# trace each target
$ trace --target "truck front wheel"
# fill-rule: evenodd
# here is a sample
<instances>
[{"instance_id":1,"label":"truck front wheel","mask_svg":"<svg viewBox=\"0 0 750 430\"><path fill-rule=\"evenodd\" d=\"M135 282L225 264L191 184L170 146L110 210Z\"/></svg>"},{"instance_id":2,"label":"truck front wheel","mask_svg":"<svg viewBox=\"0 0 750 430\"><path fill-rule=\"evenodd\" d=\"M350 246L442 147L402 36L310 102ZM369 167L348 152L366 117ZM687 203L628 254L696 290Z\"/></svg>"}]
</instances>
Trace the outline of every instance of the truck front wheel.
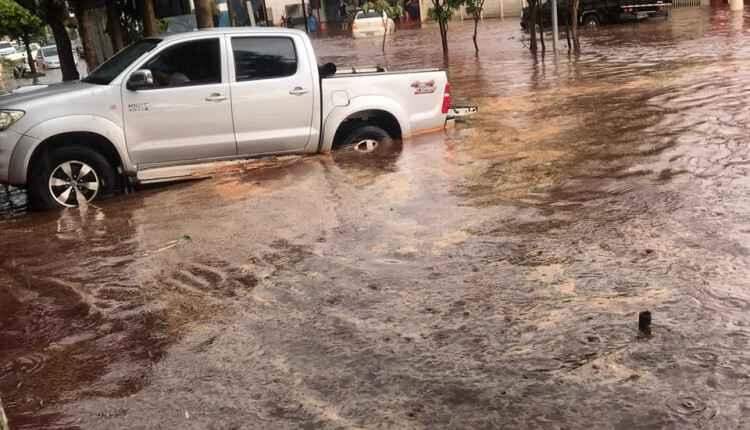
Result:
<instances>
[{"instance_id":1,"label":"truck front wheel","mask_svg":"<svg viewBox=\"0 0 750 430\"><path fill-rule=\"evenodd\" d=\"M32 166L29 184L29 197L31 206L36 209L49 209L65 207L75 207L112 194L116 188L117 178L115 170L108 160L102 154L84 146L73 145L53 148Z\"/></svg>"},{"instance_id":2,"label":"truck front wheel","mask_svg":"<svg viewBox=\"0 0 750 430\"><path fill-rule=\"evenodd\" d=\"M340 150L358 153L365 155L370 154L386 154L391 152L395 145L393 138L383 129L379 127L371 125L363 125L354 129L343 141L339 148Z\"/></svg>"}]
</instances>

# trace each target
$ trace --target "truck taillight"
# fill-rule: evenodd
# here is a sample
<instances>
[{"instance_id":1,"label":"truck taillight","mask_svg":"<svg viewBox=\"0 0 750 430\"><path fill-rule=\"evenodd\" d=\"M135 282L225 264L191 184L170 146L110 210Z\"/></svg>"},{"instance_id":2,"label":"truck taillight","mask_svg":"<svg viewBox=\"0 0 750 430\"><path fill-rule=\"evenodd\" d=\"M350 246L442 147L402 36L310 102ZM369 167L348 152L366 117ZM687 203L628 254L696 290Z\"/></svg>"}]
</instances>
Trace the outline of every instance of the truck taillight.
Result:
<instances>
[{"instance_id":1,"label":"truck taillight","mask_svg":"<svg viewBox=\"0 0 750 430\"><path fill-rule=\"evenodd\" d=\"M451 104L452 101L450 92L451 88L449 83L446 83L443 100L442 109L442 114L447 114L449 111Z\"/></svg>"}]
</instances>

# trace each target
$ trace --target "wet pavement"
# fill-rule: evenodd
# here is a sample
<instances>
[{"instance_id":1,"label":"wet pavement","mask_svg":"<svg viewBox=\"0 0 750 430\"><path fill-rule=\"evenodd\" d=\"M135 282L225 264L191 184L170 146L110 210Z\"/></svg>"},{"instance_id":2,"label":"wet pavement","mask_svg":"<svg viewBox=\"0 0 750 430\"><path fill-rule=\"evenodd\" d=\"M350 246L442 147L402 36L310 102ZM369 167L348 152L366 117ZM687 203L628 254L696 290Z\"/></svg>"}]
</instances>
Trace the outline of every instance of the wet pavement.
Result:
<instances>
[{"instance_id":1,"label":"wet pavement","mask_svg":"<svg viewBox=\"0 0 750 430\"><path fill-rule=\"evenodd\" d=\"M480 115L443 133L419 136L386 158L364 161L341 154L261 160L221 170L212 179L145 190L86 208L47 213L6 215L0 226L0 393L14 428L546 428L742 428L750 412L750 292L747 288L750 227L748 130L750 126L750 16L736 17L725 10L677 10L671 20L603 28L585 35L582 57L535 60L524 51L517 21L484 21L480 35L481 57L473 57L470 24L451 26L451 80L456 98L480 105ZM400 31L388 47L387 62L392 69L442 64L436 29ZM365 65L382 61L378 41L337 38L314 41L324 60ZM636 316L645 309L653 313L653 336L639 336Z\"/></svg>"}]
</instances>

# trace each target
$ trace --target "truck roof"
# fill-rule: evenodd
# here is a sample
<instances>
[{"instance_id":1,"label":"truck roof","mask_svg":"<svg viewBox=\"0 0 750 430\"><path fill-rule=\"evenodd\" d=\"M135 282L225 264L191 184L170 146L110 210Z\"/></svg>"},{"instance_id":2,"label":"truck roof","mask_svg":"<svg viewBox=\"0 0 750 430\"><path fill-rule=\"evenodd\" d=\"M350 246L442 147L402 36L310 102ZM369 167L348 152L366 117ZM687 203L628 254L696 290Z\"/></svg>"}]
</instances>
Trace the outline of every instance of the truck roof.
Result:
<instances>
[{"instance_id":1,"label":"truck roof","mask_svg":"<svg viewBox=\"0 0 750 430\"><path fill-rule=\"evenodd\" d=\"M183 39L189 39L198 35L211 34L215 34L219 35L224 34L254 34L258 35L267 34L276 34L303 35L306 33L300 30L279 27L218 27L220 28L201 29L188 32L160 35L154 38L169 41Z\"/></svg>"}]
</instances>

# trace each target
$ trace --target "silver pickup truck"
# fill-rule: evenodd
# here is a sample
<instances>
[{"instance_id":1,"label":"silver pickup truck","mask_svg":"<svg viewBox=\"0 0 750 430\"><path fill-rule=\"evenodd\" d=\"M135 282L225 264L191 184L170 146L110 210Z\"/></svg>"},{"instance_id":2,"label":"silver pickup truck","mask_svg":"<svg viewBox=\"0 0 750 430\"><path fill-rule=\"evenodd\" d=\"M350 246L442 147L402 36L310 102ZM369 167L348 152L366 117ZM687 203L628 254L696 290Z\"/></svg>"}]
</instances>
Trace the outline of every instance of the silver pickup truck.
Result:
<instances>
[{"instance_id":1,"label":"silver pickup truck","mask_svg":"<svg viewBox=\"0 0 750 430\"><path fill-rule=\"evenodd\" d=\"M342 145L362 153L376 152L415 133L443 128L451 102L446 73L435 69L394 73L376 70L339 72L333 64L319 66L310 41L303 32L277 28L230 29L226 28L144 39L122 50L80 82L26 87L0 98L0 183L28 188L30 203L39 208L70 207L118 192L127 176L136 180L150 169L272 154L325 152Z\"/></svg>"}]
</instances>

